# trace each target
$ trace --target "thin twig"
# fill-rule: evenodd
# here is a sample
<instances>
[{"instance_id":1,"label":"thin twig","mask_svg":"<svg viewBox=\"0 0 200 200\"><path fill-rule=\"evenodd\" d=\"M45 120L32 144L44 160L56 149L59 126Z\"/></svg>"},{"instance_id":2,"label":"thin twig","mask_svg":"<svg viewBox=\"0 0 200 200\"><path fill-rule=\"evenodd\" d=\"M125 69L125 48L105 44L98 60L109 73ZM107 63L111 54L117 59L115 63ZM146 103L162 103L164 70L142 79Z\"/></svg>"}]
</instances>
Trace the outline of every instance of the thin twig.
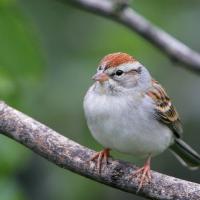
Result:
<instances>
[{"instance_id":1,"label":"thin twig","mask_svg":"<svg viewBox=\"0 0 200 200\"><path fill-rule=\"evenodd\" d=\"M141 36L158 48L170 58L170 59L179 63L186 68L195 72L200 73L200 54L191 49L187 46L164 31L153 24L142 16L129 6L127 5L127 1L123 4L123 0L56 0L61 1L65 3L70 4L77 6L81 9L86 10L100 16L106 17L113 20L118 22L136 32Z\"/></svg>"},{"instance_id":2,"label":"thin twig","mask_svg":"<svg viewBox=\"0 0 200 200\"><path fill-rule=\"evenodd\" d=\"M16 110L2 102L0 102L0 132L5 135L24 145L38 154L47 159L51 162L63 168L68 169L83 176L124 191L135 194L138 187L138 182L131 176L137 168L131 164L127 162L117 160L109 159L109 164L102 169L100 175L96 169L94 162L87 162L95 152L63 136L37 121ZM160 200L195 200L200 199L200 185L198 184L179 179L155 172L152 172L152 178L151 182L143 187L138 194L149 199Z\"/></svg>"}]
</instances>

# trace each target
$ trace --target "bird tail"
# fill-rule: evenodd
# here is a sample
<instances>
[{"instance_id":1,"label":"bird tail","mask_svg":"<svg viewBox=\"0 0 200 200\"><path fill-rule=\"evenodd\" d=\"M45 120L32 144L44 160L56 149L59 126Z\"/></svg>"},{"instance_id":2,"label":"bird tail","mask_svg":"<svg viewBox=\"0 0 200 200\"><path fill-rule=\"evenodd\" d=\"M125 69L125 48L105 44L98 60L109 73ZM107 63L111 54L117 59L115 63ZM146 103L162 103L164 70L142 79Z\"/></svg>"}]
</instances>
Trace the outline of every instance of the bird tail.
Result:
<instances>
[{"instance_id":1,"label":"bird tail","mask_svg":"<svg viewBox=\"0 0 200 200\"><path fill-rule=\"evenodd\" d=\"M176 138L174 143L170 148L177 159L185 166L193 170L200 168L200 155L187 144L182 140L177 138Z\"/></svg>"}]
</instances>

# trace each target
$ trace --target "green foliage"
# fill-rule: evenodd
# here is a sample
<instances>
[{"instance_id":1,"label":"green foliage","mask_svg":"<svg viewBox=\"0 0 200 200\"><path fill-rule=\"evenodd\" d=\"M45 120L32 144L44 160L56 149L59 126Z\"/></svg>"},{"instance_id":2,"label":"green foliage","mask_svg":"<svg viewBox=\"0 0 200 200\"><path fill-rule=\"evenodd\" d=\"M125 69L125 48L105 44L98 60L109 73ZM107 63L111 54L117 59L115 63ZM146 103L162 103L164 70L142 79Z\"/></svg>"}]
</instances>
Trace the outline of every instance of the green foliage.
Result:
<instances>
[{"instance_id":1,"label":"green foliage","mask_svg":"<svg viewBox=\"0 0 200 200\"><path fill-rule=\"evenodd\" d=\"M18 184L15 179L12 178L12 176L6 176L8 177L4 176L6 177L1 177L0 182L0 199L9 200L25 200L25 196L21 190L20 186Z\"/></svg>"},{"instance_id":2,"label":"green foliage","mask_svg":"<svg viewBox=\"0 0 200 200\"><path fill-rule=\"evenodd\" d=\"M27 20L24 16L14 0L12 1L5 1L0 1L0 95L1 99L17 107L19 106L23 107L22 99L28 91L33 89L37 85L43 69L43 61L38 41L34 32L34 28ZM1 137L0 142L0 199L9 200L24 200L24 195L18 183L16 182L14 174L18 173L18 169L22 168L26 164L29 152L25 148L5 137Z\"/></svg>"},{"instance_id":3,"label":"green foliage","mask_svg":"<svg viewBox=\"0 0 200 200\"><path fill-rule=\"evenodd\" d=\"M25 85L32 87L37 82L42 70L44 64L42 60L41 54L36 37L34 34L34 28L21 13L21 10L19 9L14 1L2 1L0 4L0 67L0 96L4 99L15 104L19 101L17 101L20 97L20 90L24 88Z\"/></svg>"}]
</instances>

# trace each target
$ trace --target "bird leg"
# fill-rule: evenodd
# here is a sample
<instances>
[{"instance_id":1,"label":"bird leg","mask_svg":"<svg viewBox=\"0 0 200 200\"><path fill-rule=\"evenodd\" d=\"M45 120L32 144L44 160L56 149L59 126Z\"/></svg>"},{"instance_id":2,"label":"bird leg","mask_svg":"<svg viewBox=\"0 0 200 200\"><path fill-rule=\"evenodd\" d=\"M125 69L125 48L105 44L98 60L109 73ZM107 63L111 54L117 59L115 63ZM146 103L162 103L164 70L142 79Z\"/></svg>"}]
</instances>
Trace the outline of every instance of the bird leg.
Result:
<instances>
[{"instance_id":1,"label":"bird leg","mask_svg":"<svg viewBox=\"0 0 200 200\"><path fill-rule=\"evenodd\" d=\"M144 165L144 166L135 171L132 175L132 176L136 176L137 179L139 179L139 186L137 192L139 192L142 187L145 183L148 183L151 179L151 175L150 166L151 156L149 156Z\"/></svg>"},{"instance_id":2,"label":"bird leg","mask_svg":"<svg viewBox=\"0 0 200 200\"><path fill-rule=\"evenodd\" d=\"M103 161L106 165L108 162L108 158L110 155L110 149L108 148L103 149L102 151L98 152L94 155L93 156L89 161L93 161L97 159L97 163L96 164L98 172L99 174L101 171L102 163Z\"/></svg>"}]
</instances>

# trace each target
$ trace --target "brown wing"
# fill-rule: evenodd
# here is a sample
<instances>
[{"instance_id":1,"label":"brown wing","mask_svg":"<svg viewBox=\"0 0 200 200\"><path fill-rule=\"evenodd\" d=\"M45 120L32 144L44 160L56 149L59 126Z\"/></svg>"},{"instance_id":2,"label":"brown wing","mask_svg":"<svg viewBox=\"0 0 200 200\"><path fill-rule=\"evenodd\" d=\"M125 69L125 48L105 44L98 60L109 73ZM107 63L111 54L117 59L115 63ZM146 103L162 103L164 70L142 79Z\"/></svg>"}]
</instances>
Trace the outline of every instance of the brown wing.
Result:
<instances>
[{"instance_id":1,"label":"brown wing","mask_svg":"<svg viewBox=\"0 0 200 200\"><path fill-rule=\"evenodd\" d=\"M155 104L155 116L158 120L166 125L172 130L176 137L181 137L183 131L179 116L175 108L172 104L167 94L163 88L157 81L153 80L152 81L152 87L147 93L147 95L151 97L154 100Z\"/></svg>"}]
</instances>

